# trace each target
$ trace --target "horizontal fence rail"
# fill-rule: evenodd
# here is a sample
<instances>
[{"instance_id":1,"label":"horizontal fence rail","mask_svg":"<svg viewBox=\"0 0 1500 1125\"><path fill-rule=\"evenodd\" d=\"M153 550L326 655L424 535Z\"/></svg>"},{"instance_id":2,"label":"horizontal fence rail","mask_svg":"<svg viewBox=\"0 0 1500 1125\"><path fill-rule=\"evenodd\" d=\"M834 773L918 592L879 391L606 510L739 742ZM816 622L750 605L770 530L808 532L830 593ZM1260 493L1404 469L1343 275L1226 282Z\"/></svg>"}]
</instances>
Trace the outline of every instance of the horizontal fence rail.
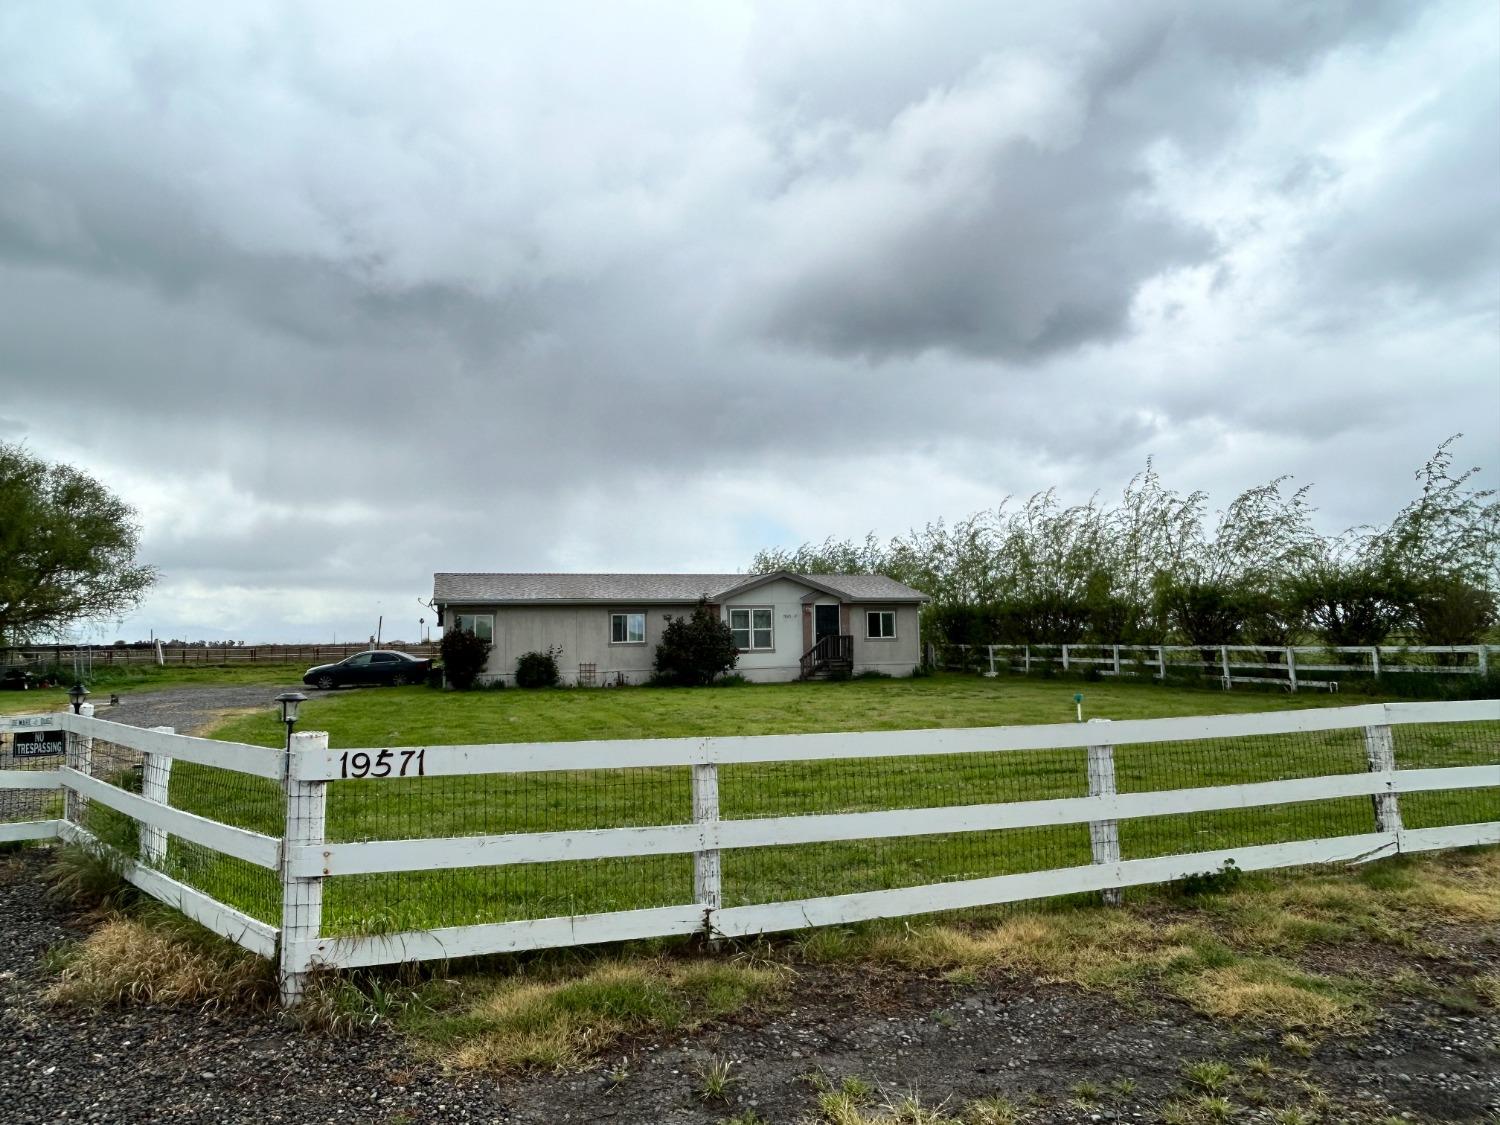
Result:
<instances>
[{"instance_id":1,"label":"horizontal fence rail","mask_svg":"<svg viewBox=\"0 0 1500 1125\"><path fill-rule=\"evenodd\" d=\"M1117 902L1121 889L1212 870L1231 860L1244 871L1500 842L1500 699L1307 709L1256 714L959 729L475 745L330 748L326 733L300 733L282 750L128 727L84 713L0 719L0 737L24 737L0 771L0 799L21 794L30 804L6 808L0 839L55 838L125 853L125 878L257 954L278 958L284 1002L296 1003L312 971L694 933L730 937L1086 892Z\"/></svg>"},{"instance_id":2,"label":"horizontal fence rail","mask_svg":"<svg viewBox=\"0 0 1500 1125\"><path fill-rule=\"evenodd\" d=\"M1103 676L1165 679L1177 674L1219 681L1227 689L1236 684L1274 684L1292 692L1308 689L1338 691L1338 681L1327 678L1331 672L1377 680L1395 675L1472 675L1487 678L1500 646L1271 646L1237 645L1058 644L934 645L932 662L945 669L995 675L1002 671L1023 674L1052 669L1075 673L1091 672Z\"/></svg>"}]
</instances>

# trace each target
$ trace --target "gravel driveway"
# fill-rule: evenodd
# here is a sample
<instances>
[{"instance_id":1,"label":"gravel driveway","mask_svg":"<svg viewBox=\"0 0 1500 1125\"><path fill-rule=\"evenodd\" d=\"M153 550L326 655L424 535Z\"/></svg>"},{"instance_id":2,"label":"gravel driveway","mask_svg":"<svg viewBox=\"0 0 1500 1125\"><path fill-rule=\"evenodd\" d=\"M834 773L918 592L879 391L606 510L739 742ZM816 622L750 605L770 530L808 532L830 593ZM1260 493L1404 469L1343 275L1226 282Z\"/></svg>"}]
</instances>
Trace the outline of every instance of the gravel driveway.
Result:
<instances>
[{"instance_id":1,"label":"gravel driveway","mask_svg":"<svg viewBox=\"0 0 1500 1125\"><path fill-rule=\"evenodd\" d=\"M93 700L96 718L142 727L170 726L182 734L197 733L227 711L264 708L273 711L275 696L286 691L305 691L301 684L289 684L284 686L261 685L201 686L155 691L127 691L120 693L120 704L110 706L107 692L101 691Z\"/></svg>"}]
</instances>

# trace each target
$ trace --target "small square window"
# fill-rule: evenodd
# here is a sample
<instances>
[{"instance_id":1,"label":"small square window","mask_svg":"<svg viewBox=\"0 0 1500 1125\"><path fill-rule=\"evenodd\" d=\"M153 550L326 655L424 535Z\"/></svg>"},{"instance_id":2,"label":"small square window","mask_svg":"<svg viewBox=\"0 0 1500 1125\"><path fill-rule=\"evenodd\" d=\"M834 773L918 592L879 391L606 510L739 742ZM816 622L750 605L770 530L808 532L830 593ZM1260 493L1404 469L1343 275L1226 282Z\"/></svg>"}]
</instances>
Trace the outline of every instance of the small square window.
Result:
<instances>
[{"instance_id":1,"label":"small square window","mask_svg":"<svg viewBox=\"0 0 1500 1125\"><path fill-rule=\"evenodd\" d=\"M645 642L645 613L613 613L611 617L611 644L640 644Z\"/></svg>"},{"instance_id":2,"label":"small square window","mask_svg":"<svg viewBox=\"0 0 1500 1125\"><path fill-rule=\"evenodd\" d=\"M896 635L896 628L895 621L896 615L894 611L868 611L867 616L867 638L872 639L894 639Z\"/></svg>"}]
</instances>

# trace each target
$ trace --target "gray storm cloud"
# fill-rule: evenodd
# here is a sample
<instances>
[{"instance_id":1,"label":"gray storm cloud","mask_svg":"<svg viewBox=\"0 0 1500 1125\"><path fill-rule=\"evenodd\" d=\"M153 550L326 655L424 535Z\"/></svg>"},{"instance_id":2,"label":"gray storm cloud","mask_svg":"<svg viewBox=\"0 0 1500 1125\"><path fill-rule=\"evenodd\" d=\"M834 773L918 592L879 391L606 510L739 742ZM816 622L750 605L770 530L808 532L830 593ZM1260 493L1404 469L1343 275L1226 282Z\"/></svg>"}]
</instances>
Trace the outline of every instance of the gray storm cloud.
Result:
<instances>
[{"instance_id":1,"label":"gray storm cloud","mask_svg":"<svg viewBox=\"0 0 1500 1125\"><path fill-rule=\"evenodd\" d=\"M735 568L767 539L894 531L1038 487L1114 488L1153 451L1173 482L1222 492L1290 470L1317 482L1330 521L1355 522L1394 507L1413 467L1447 433L1468 429L1472 457L1500 469L1500 33L1486 4L1159 4L889 5L870 11L793 4L535 9L453 4L374 13L359 5L118 8L91 4L8 5L0 14L0 414L38 450L92 467L142 508L148 551L169 576L151 620L179 612L171 591L229 590L214 626L256 636L351 622L352 605L422 594L434 568Z\"/></svg>"}]
</instances>

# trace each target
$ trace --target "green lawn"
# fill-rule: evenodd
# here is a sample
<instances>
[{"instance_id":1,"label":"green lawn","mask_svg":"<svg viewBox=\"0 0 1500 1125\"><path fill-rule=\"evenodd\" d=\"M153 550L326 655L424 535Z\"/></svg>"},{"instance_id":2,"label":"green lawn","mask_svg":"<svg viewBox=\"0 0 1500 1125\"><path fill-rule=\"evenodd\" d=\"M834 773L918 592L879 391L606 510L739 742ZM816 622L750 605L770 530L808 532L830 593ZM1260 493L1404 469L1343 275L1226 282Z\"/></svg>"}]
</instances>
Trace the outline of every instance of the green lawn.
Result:
<instances>
[{"instance_id":1,"label":"green lawn","mask_svg":"<svg viewBox=\"0 0 1500 1125\"><path fill-rule=\"evenodd\" d=\"M421 688L336 693L307 703L301 729L328 729L333 747L351 747L984 726L1073 720L1075 690L1085 692L1085 717L1138 718L1338 705L1370 699L1185 689L1158 686L942 675L928 679L677 690L642 689L441 693ZM688 770L659 768L333 783L327 811L330 840L391 839L677 823L690 817ZM692 857L671 856L329 879L324 926L329 933L405 929L673 904L691 900ZM722 816L736 818L1050 798L1087 794L1084 750L1062 750L831 762L735 765L720 770ZM735 850L723 854L726 906L1085 864L1091 859L1087 825ZM1118 788L1126 792L1364 771L1363 733L1340 732L1118 748ZM1122 852L1128 858L1373 831L1372 803L1363 798L1122 822ZM279 836L281 805L273 783L178 762L170 791L174 805ZM261 917L275 921L280 892L269 874L174 841L168 859L178 875ZM1398 759L1403 766L1500 763L1500 724L1397 729ZM1413 827L1500 818L1500 789L1404 797L1406 823ZM229 720L214 732L220 738L277 746L282 730L270 711Z\"/></svg>"}]
</instances>

